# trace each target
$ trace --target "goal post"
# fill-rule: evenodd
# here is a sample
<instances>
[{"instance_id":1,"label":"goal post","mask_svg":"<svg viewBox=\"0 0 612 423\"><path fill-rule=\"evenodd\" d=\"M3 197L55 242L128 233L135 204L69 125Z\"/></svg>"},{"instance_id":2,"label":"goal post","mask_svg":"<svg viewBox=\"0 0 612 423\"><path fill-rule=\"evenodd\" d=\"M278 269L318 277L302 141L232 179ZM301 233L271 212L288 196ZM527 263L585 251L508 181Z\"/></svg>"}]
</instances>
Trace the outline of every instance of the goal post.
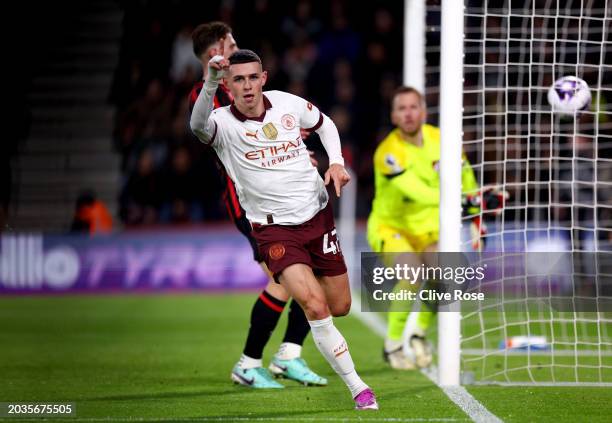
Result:
<instances>
[{"instance_id":1,"label":"goal post","mask_svg":"<svg viewBox=\"0 0 612 423\"><path fill-rule=\"evenodd\" d=\"M403 84L407 86L412 86L424 94L425 84L425 51L426 15L426 0L404 0L404 46L403 69Z\"/></svg>"},{"instance_id":2,"label":"goal post","mask_svg":"<svg viewBox=\"0 0 612 423\"><path fill-rule=\"evenodd\" d=\"M459 252L461 247L461 181L463 82L463 3L455 0L442 0L441 28L440 117L441 146L440 151L440 207L439 252ZM438 381L440 385L447 386L459 385L460 375L460 302L453 302L449 309L438 313L439 336L438 343Z\"/></svg>"},{"instance_id":3,"label":"goal post","mask_svg":"<svg viewBox=\"0 0 612 423\"><path fill-rule=\"evenodd\" d=\"M463 42L463 2L452 0L445 0L442 5L442 46L440 88L441 94L440 109L441 148L440 165L441 192L440 213L440 252L460 252L461 216L461 168L462 128ZM425 95L426 58L425 54L426 36L426 0L404 0L404 53L403 84L417 89ZM439 332L446 335L438 338L438 381L441 385L450 386L458 385L460 380L460 330L461 320L459 303L453 303L454 309L439 314L438 319ZM412 324L411 318L407 324Z\"/></svg>"}]
</instances>

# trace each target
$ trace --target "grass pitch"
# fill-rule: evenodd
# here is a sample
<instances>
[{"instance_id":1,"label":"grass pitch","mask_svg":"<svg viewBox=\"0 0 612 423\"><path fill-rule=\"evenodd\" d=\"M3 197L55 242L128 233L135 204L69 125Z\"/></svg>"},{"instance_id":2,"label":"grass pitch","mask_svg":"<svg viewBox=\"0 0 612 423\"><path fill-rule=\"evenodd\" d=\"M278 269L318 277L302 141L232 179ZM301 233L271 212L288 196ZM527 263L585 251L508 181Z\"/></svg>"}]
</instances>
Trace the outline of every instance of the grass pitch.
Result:
<instances>
[{"instance_id":1,"label":"grass pitch","mask_svg":"<svg viewBox=\"0 0 612 423\"><path fill-rule=\"evenodd\" d=\"M319 354L309 336L302 354L313 369L330 380L330 386L323 388L303 387L292 381L283 381L287 389L271 391L257 391L231 384L229 375L242 350L254 294L204 296L194 294L183 296L132 296L8 297L0 298L0 402L34 402L75 403L77 418L63 418L69 421L343 421L469 421L468 417L420 372L395 372L387 368L381 357L382 340L353 317L335 319L336 323L348 340L353 358L363 379L375 389L382 409L378 412L355 412L347 389ZM612 388L576 388L488 387L469 387L470 392L492 412L505 421L609 421L612 411ZM266 365L278 346L287 324L283 316L264 354Z\"/></svg>"}]
</instances>

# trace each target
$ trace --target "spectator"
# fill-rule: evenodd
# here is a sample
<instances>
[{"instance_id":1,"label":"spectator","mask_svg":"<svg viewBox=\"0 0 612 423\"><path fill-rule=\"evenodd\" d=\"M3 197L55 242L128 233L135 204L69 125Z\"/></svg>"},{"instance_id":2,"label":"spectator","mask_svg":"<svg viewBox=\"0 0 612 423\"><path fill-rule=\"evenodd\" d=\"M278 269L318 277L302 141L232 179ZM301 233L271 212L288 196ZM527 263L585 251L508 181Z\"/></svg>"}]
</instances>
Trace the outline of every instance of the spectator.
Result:
<instances>
[{"instance_id":1,"label":"spectator","mask_svg":"<svg viewBox=\"0 0 612 423\"><path fill-rule=\"evenodd\" d=\"M172 48L172 65L170 71L170 77L174 83L178 83L185 79L185 73L192 77L196 70L200 68L200 63L194 56L192 50L192 44L191 35L193 28L189 25L182 28L176 36ZM198 78L202 76L199 74Z\"/></svg>"},{"instance_id":2,"label":"spectator","mask_svg":"<svg viewBox=\"0 0 612 423\"><path fill-rule=\"evenodd\" d=\"M152 224L158 222L158 212L160 204L160 184L159 177L156 171L153 150L146 148L139 156L135 173L130 175L127 183L123 191L121 201L122 207L121 214L122 218L127 225L144 224Z\"/></svg>"},{"instance_id":3,"label":"spectator","mask_svg":"<svg viewBox=\"0 0 612 423\"><path fill-rule=\"evenodd\" d=\"M113 223L112 218L107 208L102 201L96 198L96 194L91 190L85 190L80 193L77 199L76 204L75 213L71 227L71 232L81 232L93 235L112 232Z\"/></svg>"},{"instance_id":4,"label":"spectator","mask_svg":"<svg viewBox=\"0 0 612 423\"><path fill-rule=\"evenodd\" d=\"M165 200L161 212L160 219L165 222L182 223L193 221L201 221L203 216L203 208L198 194L201 189L201 182L197 176L192 164L190 151L182 145L175 149L171 157L170 166L164 177L164 182L165 186L164 193Z\"/></svg>"}]
</instances>

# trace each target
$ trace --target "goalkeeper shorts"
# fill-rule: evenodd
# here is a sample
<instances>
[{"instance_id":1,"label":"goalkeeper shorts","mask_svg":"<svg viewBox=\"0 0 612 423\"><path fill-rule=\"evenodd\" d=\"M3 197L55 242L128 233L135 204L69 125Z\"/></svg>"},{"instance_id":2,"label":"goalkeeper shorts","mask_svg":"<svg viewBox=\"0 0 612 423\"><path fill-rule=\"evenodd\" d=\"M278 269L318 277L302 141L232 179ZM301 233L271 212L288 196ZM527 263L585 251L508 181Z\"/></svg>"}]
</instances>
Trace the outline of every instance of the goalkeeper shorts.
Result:
<instances>
[{"instance_id":1,"label":"goalkeeper shorts","mask_svg":"<svg viewBox=\"0 0 612 423\"><path fill-rule=\"evenodd\" d=\"M368 241L371 247L374 252L422 252L428 247L438 242L439 235L438 232L428 232L420 234L410 234L393 227L370 221L368 229Z\"/></svg>"}]
</instances>

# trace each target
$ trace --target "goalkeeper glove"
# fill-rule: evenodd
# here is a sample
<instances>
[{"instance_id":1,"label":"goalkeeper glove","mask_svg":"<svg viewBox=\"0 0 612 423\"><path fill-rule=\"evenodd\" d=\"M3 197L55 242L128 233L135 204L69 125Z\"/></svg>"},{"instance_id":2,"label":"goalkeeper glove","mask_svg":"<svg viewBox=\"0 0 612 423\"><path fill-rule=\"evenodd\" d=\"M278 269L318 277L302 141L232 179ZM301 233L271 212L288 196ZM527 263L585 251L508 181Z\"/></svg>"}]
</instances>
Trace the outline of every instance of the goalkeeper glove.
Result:
<instances>
[{"instance_id":1,"label":"goalkeeper glove","mask_svg":"<svg viewBox=\"0 0 612 423\"><path fill-rule=\"evenodd\" d=\"M506 201L509 197L509 193L506 191L496 187L485 187L476 193L472 194L467 194L463 197L462 202L463 209L465 214L470 215L476 214L481 211L493 210L497 214L501 213Z\"/></svg>"}]
</instances>

